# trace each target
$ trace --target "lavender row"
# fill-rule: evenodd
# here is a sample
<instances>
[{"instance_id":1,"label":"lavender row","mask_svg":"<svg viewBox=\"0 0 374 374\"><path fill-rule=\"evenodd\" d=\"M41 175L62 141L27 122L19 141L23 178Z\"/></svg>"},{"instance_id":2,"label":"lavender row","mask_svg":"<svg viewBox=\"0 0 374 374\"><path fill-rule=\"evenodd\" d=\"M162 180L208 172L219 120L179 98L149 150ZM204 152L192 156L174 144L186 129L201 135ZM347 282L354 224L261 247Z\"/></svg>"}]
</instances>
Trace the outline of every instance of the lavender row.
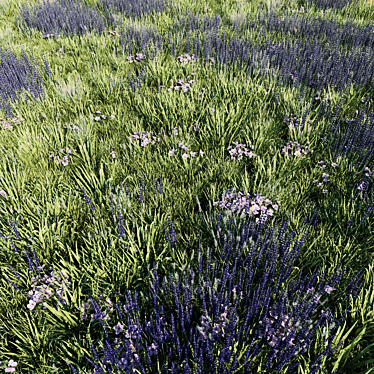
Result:
<instances>
[{"instance_id":1,"label":"lavender row","mask_svg":"<svg viewBox=\"0 0 374 374\"><path fill-rule=\"evenodd\" d=\"M298 45L285 40L276 44L266 39L263 48L256 43L239 39L238 33L226 42L226 30L222 41L219 32L220 17L216 17L213 21L201 19L202 25L195 16L187 16L184 20L180 17L181 28L185 28L193 30L201 26L204 34L213 31L213 38L200 40L195 34L193 38L187 37L184 50L188 53L193 50L197 57L201 56L207 62L210 57L218 64L230 64L234 65L237 60L239 68L244 67L250 73L256 65L256 56L264 54L271 67L280 67L279 78L284 85L291 81L295 85L302 83L307 87L323 90L330 86L334 86L341 91L347 85L354 84L354 88L362 88L372 83L374 64L369 62L374 60L369 52L356 52L340 59L338 48L343 36L351 35L351 25L347 24L338 34L334 28L334 35L330 35L333 25L330 26L330 31L325 32L332 44L332 51L323 51L320 45L316 42L310 44L306 43L301 51ZM43 92L40 72L34 73L35 69L24 53L22 64L24 68L20 69L20 63L11 52L7 55L1 51L2 70L3 70L1 85L5 87L2 102L3 109L12 115L12 111L8 99L17 100L17 94L25 88L30 89L34 98L39 98ZM126 31L123 27L118 37L122 45L126 46L130 54L132 45L137 50L144 50L146 55L146 61L149 61L149 48L151 41L156 45L156 56L163 53L163 44L166 40L153 30L145 31L143 25L139 32L130 26ZM60 7L55 11L53 7L59 4L43 5L42 10L31 18L30 10L24 10L22 16L30 28L35 27L44 32L52 32L49 26L43 26L48 19L47 15L50 14L50 19L55 21L54 30L56 34L60 28L59 24L65 24L65 20L67 8ZM355 39L349 38L356 50L364 45L371 47L370 42L373 30L369 27L355 32ZM89 21L84 12L74 12L76 17L84 17L80 19L76 18L69 30L73 33L80 33L74 23L81 25ZM175 56L178 43L169 33L170 52ZM304 34L313 32L319 34L324 31L322 26L318 29L304 26ZM145 84L146 78L146 70L142 69L137 79L139 84L139 94L141 85L140 80ZM97 28L102 33L104 29L104 19L91 15L95 22L103 21ZM270 29L280 22L271 17L269 22L265 26ZM259 18L249 23L249 27L258 27L263 21ZM259 76L263 75L265 65L267 61L263 60L259 67ZM37 75L39 81L31 82L27 71L31 71L33 76ZM129 76L129 86L135 91L135 78ZM47 79L51 72L47 63L44 59ZM282 31L286 33L292 28L291 21ZM348 70L353 73L352 78L345 74L339 74ZM179 51L183 51L183 46L179 46ZM152 59L154 59L154 51L152 47ZM276 91L273 98L277 102ZM248 29L248 18L245 29ZM177 31L175 23L173 31ZM278 79L277 87L281 84ZM65 7L70 4L64 3Z\"/></svg>"}]
</instances>

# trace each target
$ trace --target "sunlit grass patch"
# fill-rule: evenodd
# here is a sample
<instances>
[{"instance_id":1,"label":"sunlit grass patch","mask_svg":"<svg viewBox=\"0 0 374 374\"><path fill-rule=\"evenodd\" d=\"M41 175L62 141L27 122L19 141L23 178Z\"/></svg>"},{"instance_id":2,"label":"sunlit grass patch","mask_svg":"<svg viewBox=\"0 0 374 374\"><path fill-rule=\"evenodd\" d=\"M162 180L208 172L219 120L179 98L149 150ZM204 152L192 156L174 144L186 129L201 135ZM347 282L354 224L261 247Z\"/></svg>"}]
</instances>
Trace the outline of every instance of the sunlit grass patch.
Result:
<instances>
[{"instance_id":1,"label":"sunlit grass patch","mask_svg":"<svg viewBox=\"0 0 374 374\"><path fill-rule=\"evenodd\" d=\"M362 1L356 7L346 1L226 1L140 1L133 4L126 1L102 1L28 2L30 14L22 2L0 2L0 227L2 284L0 288L0 360L7 372L46 373L172 372L209 373L223 372L370 373L373 366L373 208L373 45L372 8Z\"/></svg>"}]
</instances>

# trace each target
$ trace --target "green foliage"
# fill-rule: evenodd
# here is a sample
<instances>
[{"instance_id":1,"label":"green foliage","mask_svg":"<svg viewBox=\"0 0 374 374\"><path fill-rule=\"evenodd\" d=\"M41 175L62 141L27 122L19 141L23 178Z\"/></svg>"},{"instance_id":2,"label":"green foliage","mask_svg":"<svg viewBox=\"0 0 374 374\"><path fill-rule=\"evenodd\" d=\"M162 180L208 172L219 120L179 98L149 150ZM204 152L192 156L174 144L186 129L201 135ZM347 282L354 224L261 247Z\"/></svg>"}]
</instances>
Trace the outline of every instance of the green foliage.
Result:
<instances>
[{"instance_id":1,"label":"green foliage","mask_svg":"<svg viewBox=\"0 0 374 374\"><path fill-rule=\"evenodd\" d=\"M139 95L128 88L127 74L135 71L118 41L90 33L83 38L67 38L44 40L38 33L30 37L19 34L13 18L18 15L22 2L11 1L5 5L0 0L0 33L4 47L20 52L19 46L27 44L40 66L44 55L52 71L51 78L45 79L45 99L28 104L23 100L11 104L20 121L10 132L0 128L0 189L6 196L0 195L0 233L7 234L19 251L17 255L5 236L1 238L0 266L2 273L20 288L18 292L2 277L0 291L0 358L18 361L16 372L29 373L70 372L65 362L73 362L82 373L91 368L83 356L91 355L90 342L102 343L104 335L97 322L91 323L81 319L81 305L90 297L116 297L118 293L138 290L142 316L149 316L152 310L149 293L150 268L157 262L159 279L178 271L183 273L190 265L196 274L198 270L197 251L200 238L204 256L210 247L215 261L221 261L220 249L212 235L219 210L213 206L228 188L261 195L281 203L273 221L290 214L290 229L300 229L309 207L321 209L318 224L311 230L295 263L295 274L300 269L328 271L328 277L339 262L348 267L344 276L346 284L359 269L366 269L364 285L356 301L343 301L332 293L328 301L339 317L349 308L349 314L332 346L344 341L333 357L324 357L321 373L373 373L374 341L373 299L374 295L373 262L374 244L369 221L358 225L364 216L363 203L349 203L352 186L367 165L356 166L355 157L333 160L329 151L335 139L322 140L332 120L321 120L313 130L303 135L288 128L283 119L309 107L315 92L309 89L301 103L297 98L301 88L283 87L278 88L278 106L272 101L275 84L273 72L266 78L252 77L246 81L244 72L228 67L223 70L214 64L197 63L184 66L175 60L166 46L163 55L154 62L145 62L148 78ZM32 282L23 250L30 244L43 265L62 271L71 281L64 306L53 297L44 310L40 304L33 310L27 309L27 295ZM301 2L267 3L208 0L204 3L181 1L179 8L209 14L230 15L231 19L244 19L243 12L254 15L259 10L291 13L301 6ZM369 23L373 8L362 3L357 9L324 15L343 23L349 19L359 24ZM348 91L342 106L343 120L350 118L359 107L363 95L373 103L372 90ZM312 182L320 176L318 162L322 160L328 165L335 161L340 168L331 170L329 190L326 195ZM290 140L309 145L314 152L302 158L281 155L282 146ZM257 156L236 161L231 160L228 148L235 142L252 145ZM195 80L192 91L167 91L157 94L157 87L170 85L188 76ZM311 357L318 356L325 330L319 332L318 338L303 360L298 373L309 373ZM172 28L171 14L148 17L147 22L165 34ZM172 217L178 241L174 249L165 241L164 228L168 214ZM128 140L136 132L150 131L161 140L143 147L140 140ZM118 221L117 200L122 207L125 239L118 240ZM184 159L182 149L170 157L169 151L179 148L181 142L198 156ZM71 148L67 166L61 163L50 155ZM334 109L340 98L333 89L320 94L329 98ZM154 194L153 181L162 174L163 194ZM146 176L144 202L138 200L143 169ZM18 241L11 230L10 221L15 221L22 240ZM122 194L118 186L128 183L130 195ZM305 9L311 20L319 13L316 9ZM82 187L94 206L94 211L85 202ZM22 277L17 280L6 265L10 265ZM109 90L110 77L117 83L117 90ZM313 120L318 110L318 103L308 117ZM121 92L118 88L120 80L125 88ZM347 226L354 211L352 227ZM83 131L71 130L74 124ZM260 361L258 372L265 371ZM253 31L250 38L260 37ZM113 204L112 216L109 198Z\"/></svg>"}]
</instances>

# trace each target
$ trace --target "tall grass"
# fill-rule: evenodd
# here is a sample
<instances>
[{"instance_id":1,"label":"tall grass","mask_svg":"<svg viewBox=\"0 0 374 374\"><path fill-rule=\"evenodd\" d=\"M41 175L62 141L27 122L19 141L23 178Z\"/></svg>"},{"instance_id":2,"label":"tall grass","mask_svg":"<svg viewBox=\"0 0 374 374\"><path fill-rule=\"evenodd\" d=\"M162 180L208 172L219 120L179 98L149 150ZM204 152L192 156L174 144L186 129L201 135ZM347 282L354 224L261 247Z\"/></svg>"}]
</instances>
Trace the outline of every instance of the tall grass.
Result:
<instances>
[{"instance_id":1,"label":"tall grass","mask_svg":"<svg viewBox=\"0 0 374 374\"><path fill-rule=\"evenodd\" d=\"M0 265L2 274L0 292L0 356L4 372L35 373L223 373L270 372L368 374L374 371L373 163L374 157L373 104L374 48L373 5L368 1L228 1L214 0L148 1L92 0L30 1L0 0Z\"/></svg>"}]
</instances>

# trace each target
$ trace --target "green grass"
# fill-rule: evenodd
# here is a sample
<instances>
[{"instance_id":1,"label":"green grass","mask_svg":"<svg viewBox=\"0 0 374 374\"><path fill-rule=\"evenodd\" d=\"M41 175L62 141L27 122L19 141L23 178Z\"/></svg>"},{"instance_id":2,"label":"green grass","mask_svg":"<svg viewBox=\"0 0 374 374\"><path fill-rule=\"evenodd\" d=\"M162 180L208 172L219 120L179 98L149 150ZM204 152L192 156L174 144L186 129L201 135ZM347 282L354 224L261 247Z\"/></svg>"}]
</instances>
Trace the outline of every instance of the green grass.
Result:
<instances>
[{"instance_id":1,"label":"green grass","mask_svg":"<svg viewBox=\"0 0 374 374\"><path fill-rule=\"evenodd\" d=\"M90 33L84 38L76 37L44 40L39 32L30 37L19 32L14 21L22 2L1 0L0 5L0 47L20 53L20 45L28 46L40 65L44 55L53 73L45 82L45 99L28 104L24 99L11 105L20 123L12 123L13 130L0 129L0 189L7 197L0 195L0 233L8 235L21 253L30 243L45 269L62 270L71 280L67 296L68 304L61 308L54 298L45 311L40 304L33 311L27 308L27 295L32 283L24 254L17 256L6 237L1 238L0 264L2 273L0 292L0 357L7 362L10 358L17 362L16 373L37 373L70 372L65 362L85 362L84 355L90 355L89 338L96 342L104 338L100 326L80 320L80 307L92 294L113 297L119 292L139 290L148 295L149 269L157 260L160 279L171 272L184 272L188 264L197 272L197 252L200 237L203 254L212 247L214 259L220 263L220 252L211 233L219 210L213 205L228 188L259 194L280 205L271 222L290 214L291 230L300 231L309 208L319 208L320 214L317 226L311 228L294 266L293 278L303 267L305 272L318 269L330 276L339 263L347 267L341 286L345 285L360 270L365 269L365 282L356 300L342 300L332 292L328 303L339 318L347 308L349 312L332 347L343 340L341 347L330 357L325 357L320 373L329 374L338 367L338 373L372 373L374 364L374 281L373 262L374 244L369 217L362 225L358 224L364 215L357 202L349 204L354 183L367 165L357 166L353 156L333 160L330 151L334 138L323 139L333 121L321 121L305 135L290 130L282 120L308 108L316 93L308 89L302 102L298 101L299 90L291 86L278 88L278 106L264 91L275 89L275 81L270 72L267 78L246 77L241 70L204 64L181 65L166 48L163 55L147 65L149 78L140 96L128 89L127 72L134 70L118 41ZM206 4L208 14L229 14L233 21L258 10L268 11L270 6L253 1L243 2L197 1L182 0L179 8L202 13ZM356 10L333 12L323 15L315 9L306 9L309 18L326 17L343 24L349 20L359 25L372 21L374 7L363 3ZM132 236L131 245L111 245L118 233L118 218L114 221L108 199L115 195L122 206L127 237ZM344 120L352 117L364 96L373 104L373 92L348 92L342 108ZM157 94L157 85L167 86L196 72L192 91L168 92L165 87L162 96ZM239 161L232 161L227 148L236 142L252 145L256 157L245 157ZM281 156L281 148L292 140L313 149L303 158ZM155 26L159 32L167 32L172 25L169 13L147 17L146 23ZM322 176L318 162L323 160L326 164L337 163L339 168L328 167L324 172L330 175L326 194L312 182ZM161 141L142 147L139 140L128 140L137 131L152 131ZM174 249L165 241L164 230L168 214L172 217L178 242ZM74 150L66 167L49 156L66 146ZM272 3L279 15L284 10L291 16L300 7L294 0L282 5ZM308 356L319 355L323 330L319 331L316 343L308 350ZM123 78L125 90L109 93L110 76L118 83ZM341 97L336 91L319 93L329 99L334 109ZM197 156L183 159L178 143L182 143ZM117 187L126 181L132 196L124 199ZM163 194L154 195L154 180L161 177L163 182ZM142 170L145 175L144 203L139 203L139 186L142 182ZM309 373L309 357L305 355L298 373ZM10 220L15 221L22 240L18 242L11 229ZM82 185L95 207L94 214L83 198ZM73 124L84 130L79 134L65 127ZM260 36L251 30L246 36L255 40ZM5 280L4 275L19 287L18 292ZM354 211L358 211L350 228L347 223ZM17 281L7 264L22 276ZM312 121L317 112L318 105L308 117ZM105 115L106 119L94 120L97 115ZM199 131L192 129L195 123L199 123ZM205 213L200 215L198 200ZM167 153L173 149L179 150L171 156ZM178 135L171 135L178 126Z\"/></svg>"}]
</instances>

